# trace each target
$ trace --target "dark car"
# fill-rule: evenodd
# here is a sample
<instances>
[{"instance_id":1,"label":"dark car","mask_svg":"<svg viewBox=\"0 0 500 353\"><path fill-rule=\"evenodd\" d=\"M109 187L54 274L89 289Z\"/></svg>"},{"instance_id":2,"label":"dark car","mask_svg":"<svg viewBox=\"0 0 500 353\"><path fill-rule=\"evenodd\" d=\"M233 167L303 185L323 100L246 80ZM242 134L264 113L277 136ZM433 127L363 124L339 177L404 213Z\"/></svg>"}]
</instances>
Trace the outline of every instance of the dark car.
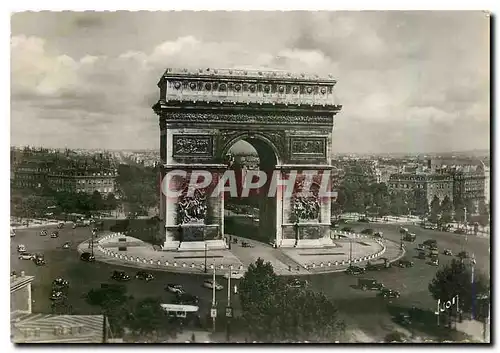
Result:
<instances>
[{"instance_id":1,"label":"dark car","mask_svg":"<svg viewBox=\"0 0 500 353\"><path fill-rule=\"evenodd\" d=\"M437 241L432 239L429 239L425 241L424 240L423 245L429 248L433 247L433 246L437 247Z\"/></svg>"},{"instance_id":2,"label":"dark car","mask_svg":"<svg viewBox=\"0 0 500 353\"><path fill-rule=\"evenodd\" d=\"M361 234L372 235L374 234L374 230L370 228L365 228L367 229L363 229L361 232Z\"/></svg>"},{"instance_id":3,"label":"dark car","mask_svg":"<svg viewBox=\"0 0 500 353\"><path fill-rule=\"evenodd\" d=\"M453 256L453 254L451 250L449 249L445 249L443 252L443 254L449 256Z\"/></svg>"},{"instance_id":4,"label":"dark car","mask_svg":"<svg viewBox=\"0 0 500 353\"><path fill-rule=\"evenodd\" d=\"M398 262L398 266L402 268L407 268L415 266L413 265L415 264L411 261L407 260L399 260Z\"/></svg>"},{"instance_id":5,"label":"dark car","mask_svg":"<svg viewBox=\"0 0 500 353\"><path fill-rule=\"evenodd\" d=\"M46 229L42 229L44 230L41 230L39 235L42 236L47 236L48 233Z\"/></svg>"},{"instance_id":6,"label":"dark car","mask_svg":"<svg viewBox=\"0 0 500 353\"><path fill-rule=\"evenodd\" d=\"M397 291L385 288L381 290L377 295L384 298L398 298L400 297L400 293Z\"/></svg>"},{"instance_id":7,"label":"dark car","mask_svg":"<svg viewBox=\"0 0 500 353\"><path fill-rule=\"evenodd\" d=\"M55 238L59 237L59 233L58 231L54 231L52 232L51 233L51 238Z\"/></svg>"},{"instance_id":8,"label":"dark car","mask_svg":"<svg viewBox=\"0 0 500 353\"><path fill-rule=\"evenodd\" d=\"M241 245L243 247L248 248L252 248L255 247L251 244L247 242L243 242L242 240Z\"/></svg>"},{"instance_id":9,"label":"dark car","mask_svg":"<svg viewBox=\"0 0 500 353\"><path fill-rule=\"evenodd\" d=\"M190 293L183 293L179 294L176 294L175 298L173 300L173 304L188 305L198 305L199 301L199 299L197 296L189 294Z\"/></svg>"},{"instance_id":10,"label":"dark car","mask_svg":"<svg viewBox=\"0 0 500 353\"><path fill-rule=\"evenodd\" d=\"M383 238L383 232L382 232L378 231L380 232L375 232L373 235L374 237L379 238Z\"/></svg>"},{"instance_id":11,"label":"dark car","mask_svg":"<svg viewBox=\"0 0 500 353\"><path fill-rule=\"evenodd\" d=\"M66 296L64 292L60 290L53 290L50 297L50 300L54 301L58 301L66 299Z\"/></svg>"},{"instance_id":12,"label":"dark car","mask_svg":"<svg viewBox=\"0 0 500 353\"><path fill-rule=\"evenodd\" d=\"M69 283L68 281L63 279L64 278L57 278L53 281L52 285L53 289L60 289L58 290L65 288L69 288Z\"/></svg>"},{"instance_id":13,"label":"dark car","mask_svg":"<svg viewBox=\"0 0 500 353\"><path fill-rule=\"evenodd\" d=\"M118 281L128 281L130 280L130 276L128 275L123 271L113 271L112 275L111 276L112 279Z\"/></svg>"},{"instance_id":14,"label":"dark car","mask_svg":"<svg viewBox=\"0 0 500 353\"><path fill-rule=\"evenodd\" d=\"M44 259L39 257L35 257L33 260L36 265L39 266L44 266L46 263Z\"/></svg>"},{"instance_id":15,"label":"dark car","mask_svg":"<svg viewBox=\"0 0 500 353\"><path fill-rule=\"evenodd\" d=\"M136 279L145 280L147 282L154 279L154 277L151 273L144 271L138 271L135 277Z\"/></svg>"},{"instance_id":16,"label":"dark car","mask_svg":"<svg viewBox=\"0 0 500 353\"><path fill-rule=\"evenodd\" d=\"M85 252L81 254L80 259L83 261L90 262L94 262L95 260L95 256L88 252Z\"/></svg>"},{"instance_id":17,"label":"dark car","mask_svg":"<svg viewBox=\"0 0 500 353\"><path fill-rule=\"evenodd\" d=\"M354 275L363 274L365 273L365 269L361 267L357 266L350 266L345 270L346 274Z\"/></svg>"},{"instance_id":18,"label":"dark car","mask_svg":"<svg viewBox=\"0 0 500 353\"><path fill-rule=\"evenodd\" d=\"M307 285L307 281L303 280L301 280L296 278L294 279L290 279L287 284L288 287L293 288L305 288Z\"/></svg>"},{"instance_id":19,"label":"dark car","mask_svg":"<svg viewBox=\"0 0 500 353\"><path fill-rule=\"evenodd\" d=\"M384 287L384 285L376 280L374 279L364 279L360 278L358 281L358 287L363 290L382 290Z\"/></svg>"}]
</instances>

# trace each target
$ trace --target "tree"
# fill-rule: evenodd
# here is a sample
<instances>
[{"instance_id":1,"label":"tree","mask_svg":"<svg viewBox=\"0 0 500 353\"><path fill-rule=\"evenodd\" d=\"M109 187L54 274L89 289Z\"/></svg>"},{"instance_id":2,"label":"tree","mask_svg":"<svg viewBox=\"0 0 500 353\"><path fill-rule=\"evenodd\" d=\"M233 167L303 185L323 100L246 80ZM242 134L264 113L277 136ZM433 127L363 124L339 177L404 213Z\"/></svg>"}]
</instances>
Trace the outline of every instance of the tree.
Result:
<instances>
[{"instance_id":1,"label":"tree","mask_svg":"<svg viewBox=\"0 0 500 353\"><path fill-rule=\"evenodd\" d=\"M452 220L452 215L453 205L451 201L448 196L445 196L440 206L440 210L441 214L440 221L441 224L446 224L451 222Z\"/></svg>"},{"instance_id":2,"label":"tree","mask_svg":"<svg viewBox=\"0 0 500 353\"><path fill-rule=\"evenodd\" d=\"M490 211L488 205L487 206L484 200L481 200L479 203L479 212L478 223L483 227L489 225L490 221L489 222L490 216Z\"/></svg>"},{"instance_id":3,"label":"tree","mask_svg":"<svg viewBox=\"0 0 500 353\"><path fill-rule=\"evenodd\" d=\"M117 205L117 201L115 195L112 193L108 193L106 197L105 203L105 208L109 210L113 210L116 209Z\"/></svg>"},{"instance_id":4,"label":"tree","mask_svg":"<svg viewBox=\"0 0 500 353\"><path fill-rule=\"evenodd\" d=\"M432 223L438 223L441 207L440 203L439 198L435 195L430 205L430 212L429 221Z\"/></svg>"},{"instance_id":5,"label":"tree","mask_svg":"<svg viewBox=\"0 0 500 353\"><path fill-rule=\"evenodd\" d=\"M164 311L161 308L161 298L146 298L138 302L137 302L129 316L127 321L128 325L136 334L143 335L147 335L155 332L157 336L161 333L172 333L172 324L170 326Z\"/></svg>"},{"instance_id":6,"label":"tree","mask_svg":"<svg viewBox=\"0 0 500 353\"><path fill-rule=\"evenodd\" d=\"M466 265L464 261L453 259L449 264L438 270L434 278L430 283L428 288L432 296L435 300L439 299L445 302L451 299L457 295L459 296L459 306L461 310L466 313L472 313L473 309L476 318L484 318L486 314L485 308L488 303L481 299L481 306L476 298L486 294L489 298L489 285L484 275L475 271L474 280L472 284L472 272L470 266Z\"/></svg>"},{"instance_id":7,"label":"tree","mask_svg":"<svg viewBox=\"0 0 500 353\"><path fill-rule=\"evenodd\" d=\"M403 215L408 213L408 209L406 200L405 199L405 194L402 192L392 193L391 195L390 210L392 215L397 215L395 216Z\"/></svg>"},{"instance_id":8,"label":"tree","mask_svg":"<svg viewBox=\"0 0 500 353\"><path fill-rule=\"evenodd\" d=\"M99 191L95 190L92 195L92 209L95 210L101 210L104 208L104 204L102 196Z\"/></svg>"},{"instance_id":9,"label":"tree","mask_svg":"<svg viewBox=\"0 0 500 353\"><path fill-rule=\"evenodd\" d=\"M458 197L455 199L454 200L454 213L455 213L454 217L455 221L459 222L460 223L464 222L464 212L465 204L462 198Z\"/></svg>"},{"instance_id":10,"label":"tree","mask_svg":"<svg viewBox=\"0 0 500 353\"><path fill-rule=\"evenodd\" d=\"M330 342L343 332L344 326L343 322L338 319L338 311L332 302L322 294L305 289L295 289L290 287L275 274L271 264L259 258L255 264L251 264L240 283L240 299L242 310L242 319L244 323L245 331L252 339L267 342L281 342L303 340Z\"/></svg>"}]
</instances>

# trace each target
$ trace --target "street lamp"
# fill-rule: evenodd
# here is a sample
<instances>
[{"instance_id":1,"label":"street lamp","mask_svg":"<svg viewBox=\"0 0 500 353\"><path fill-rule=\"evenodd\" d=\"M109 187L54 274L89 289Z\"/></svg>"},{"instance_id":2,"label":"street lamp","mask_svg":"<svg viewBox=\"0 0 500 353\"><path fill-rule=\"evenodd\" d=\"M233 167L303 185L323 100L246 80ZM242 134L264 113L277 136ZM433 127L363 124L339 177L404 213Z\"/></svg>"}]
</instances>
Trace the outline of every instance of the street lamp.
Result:
<instances>
[{"instance_id":1,"label":"street lamp","mask_svg":"<svg viewBox=\"0 0 500 353\"><path fill-rule=\"evenodd\" d=\"M297 221L296 220L294 224L295 236L295 247L297 247L299 238L299 226Z\"/></svg>"},{"instance_id":2,"label":"street lamp","mask_svg":"<svg viewBox=\"0 0 500 353\"><path fill-rule=\"evenodd\" d=\"M204 273L207 273L207 244L205 239L204 250Z\"/></svg>"}]
</instances>

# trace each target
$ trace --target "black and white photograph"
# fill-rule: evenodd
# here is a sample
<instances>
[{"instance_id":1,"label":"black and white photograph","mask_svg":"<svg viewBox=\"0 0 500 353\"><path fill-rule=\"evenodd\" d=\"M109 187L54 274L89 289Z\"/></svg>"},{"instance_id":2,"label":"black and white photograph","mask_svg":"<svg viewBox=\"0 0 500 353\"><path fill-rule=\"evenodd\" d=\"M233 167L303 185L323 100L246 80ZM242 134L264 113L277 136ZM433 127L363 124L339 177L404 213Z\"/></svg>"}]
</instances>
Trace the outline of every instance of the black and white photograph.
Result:
<instances>
[{"instance_id":1,"label":"black and white photograph","mask_svg":"<svg viewBox=\"0 0 500 353\"><path fill-rule=\"evenodd\" d=\"M282 344L491 344L492 233L491 180L492 13L486 9L471 11L434 10L394 11L166 11L17 11L10 14L10 127L10 211L10 280L10 341L15 344Z\"/></svg>"}]
</instances>

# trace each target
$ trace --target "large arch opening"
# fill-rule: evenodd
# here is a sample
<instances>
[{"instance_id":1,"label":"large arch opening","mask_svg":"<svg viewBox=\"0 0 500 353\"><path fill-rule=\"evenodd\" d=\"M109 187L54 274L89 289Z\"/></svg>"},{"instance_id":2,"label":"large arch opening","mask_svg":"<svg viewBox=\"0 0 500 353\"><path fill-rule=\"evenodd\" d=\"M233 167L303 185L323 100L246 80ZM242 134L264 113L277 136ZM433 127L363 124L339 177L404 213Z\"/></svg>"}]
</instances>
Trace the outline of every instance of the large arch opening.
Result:
<instances>
[{"instance_id":1,"label":"large arch opening","mask_svg":"<svg viewBox=\"0 0 500 353\"><path fill-rule=\"evenodd\" d=\"M273 193L270 197L268 192L272 177L279 160L278 152L270 141L263 136L252 134L243 134L228 143L224 151L224 157L228 162L228 168L234 171L236 177L237 197L226 194L224 201L224 229L227 234L232 234L269 243L275 241L277 229L277 199ZM250 190L246 196L243 190L245 182L252 181L257 181L254 175L256 171L264 172L267 176L266 183L260 188Z\"/></svg>"}]
</instances>

